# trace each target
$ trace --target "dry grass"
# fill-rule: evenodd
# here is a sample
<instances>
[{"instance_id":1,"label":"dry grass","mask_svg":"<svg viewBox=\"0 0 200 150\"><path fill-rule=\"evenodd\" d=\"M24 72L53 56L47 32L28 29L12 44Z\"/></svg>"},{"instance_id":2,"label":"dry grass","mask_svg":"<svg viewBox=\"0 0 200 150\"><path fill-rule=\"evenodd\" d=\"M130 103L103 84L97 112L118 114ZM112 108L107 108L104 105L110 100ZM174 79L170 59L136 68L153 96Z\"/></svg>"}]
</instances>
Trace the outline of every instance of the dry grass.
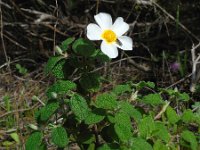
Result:
<instances>
[{"instance_id":1,"label":"dry grass","mask_svg":"<svg viewBox=\"0 0 200 150\"><path fill-rule=\"evenodd\" d=\"M200 28L198 23L200 16L199 17L200 4L198 0L178 2L180 1L159 1L159 3L144 3L144 1L122 0L113 1L103 0L83 0L72 2L71 0L55 1L42 0L40 1L24 1L0 0L1 15L0 72L0 149L5 149L3 142L8 141L12 141L9 130L13 128L13 132L17 132L23 144L29 131L27 125L34 122L34 111L43 104L40 101L45 102L45 91L50 83L49 78L45 77L42 70L49 56L54 54L54 46L58 44L69 36L80 37L85 37L85 27L90 22L94 22L93 15L101 11L111 13L113 17L122 16L130 25L130 29L129 36L133 38L134 42L134 49L133 53L128 53L128 56L122 53L122 57L112 61L109 66L102 66L96 69L96 71L101 71L103 75L108 76L112 82L104 87L104 90L108 89L115 85L131 80L136 82L142 80L154 81L160 87L177 87L184 91L189 91L191 68L191 63L190 52L192 45L200 42L199 38ZM183 75L178 72L172 72L170 69L170 64L178 60L180 58L181 63L185 63ZM28 69L28 74L24 76L19 75L15 67L15 63L20 63ZM4 100L7 95L9 97L10 107L8 111ZM33 100L33 96L37 96L40 100ZM163 51L167 56L163 58ZM15 149L15 143L12 148Z\"/></svg>"}]
</instances>

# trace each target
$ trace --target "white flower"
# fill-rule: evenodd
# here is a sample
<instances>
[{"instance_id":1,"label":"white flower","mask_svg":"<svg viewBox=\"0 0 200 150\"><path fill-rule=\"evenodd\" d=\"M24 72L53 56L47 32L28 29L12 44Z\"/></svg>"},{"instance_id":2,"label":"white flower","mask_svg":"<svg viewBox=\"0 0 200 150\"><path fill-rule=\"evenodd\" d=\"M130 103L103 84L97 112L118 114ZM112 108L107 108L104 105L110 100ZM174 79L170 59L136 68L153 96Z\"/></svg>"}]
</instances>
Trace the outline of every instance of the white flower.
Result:
<instances>
[{"instance_id":1,"label":"white flower","mask_svg":"<svg viewBox=\"0 0 200 150\"><path fill-rule=\"evenodd\" d=\"M111 15L106 13L100 13L96 15L95 14L94 18L97 23L98 24L90 23L87 27L87 35L88 39L93 40L103 40L101 44L101 49L104 54L111 58L115 58L118 56L118 52L117 47L122 49L123 50L132 50L132 47L133 43L131 38L127 36L123 36L123 34L127 32L129 28L129 24L125 23L122 17L118 17L113 24L112 21Z\"/></svg>"}]
</instances>

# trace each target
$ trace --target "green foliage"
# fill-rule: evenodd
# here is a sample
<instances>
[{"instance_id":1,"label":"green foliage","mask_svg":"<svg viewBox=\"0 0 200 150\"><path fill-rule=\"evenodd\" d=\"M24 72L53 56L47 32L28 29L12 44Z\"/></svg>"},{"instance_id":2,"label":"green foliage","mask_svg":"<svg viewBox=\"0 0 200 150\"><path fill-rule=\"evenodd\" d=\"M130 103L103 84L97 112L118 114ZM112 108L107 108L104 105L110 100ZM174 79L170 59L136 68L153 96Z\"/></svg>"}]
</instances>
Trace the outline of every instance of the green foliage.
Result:
<instances>
[{"instance_id":1,"label":"green foliage","mask_svg":"<svg viewBox=\"0 0 200 150\"><path fill-rule=\"evenodd\" d=\"M144 103L152 105L152 106L157 105L163 104L163 101L160 95L161 94L155 93L157 94L149 94L145 96L142 98L142 102L144 102Z\"/></svg>"},{"instance_id":2,"label":"green foliage","mask_svg":"<svg viewBox=\"0 0 200 150\"><path fill-rule=\"evenodd\" d=\"M155 129L152 135L154 136L158 139L160 139L166 143L168 143L170 140L170 135L164 123L162 122L155 122Z\"/></svg>"},{"instance_id":3,"label":"green foliage","mask_svg":"<svg viewBox=\"0 0 200 150\"><path fill-rule=\"evenodd\" d=\"M118 150L119 149L118 145L114 144L104 144L104 145L98 148L97 150Z\"/></svg>"},{"instance_id":4,"label":"green foliage","mask_svg":"<svg viewBox=\"0 0 200 150\"><path fill-rule=\"evenodd\" d=\"M62 59L63 59L63 56L52 56L54 57L50 57L45 67L45 70L44 70L47 75L49 73L53 70L51 69L55 69L54 68L58 62Z\"/></svg>"},{"instance_id":5,"label":"green foliage","mask_svg":"<svg viewBox=\"0 0 200 150\"><path fill-rule=\"evenodd\" d=\"M134 85L135 86L137 90L139 90L145 87L154 88L155 86L156 85L152 82L151 82L147 81L149 82L142 81Z\"/></svg>"},{"instance_id":6,"label":"green foliage","mask_svg":"<svg viewBox=\"0 0 200 150\"><path fill-rule=\"evenodd\" d=\"M67 51L69 47L70 43L71 45L75 39L74 37L69 37L71 38L68 38L61 43L60 47L63 52Z\"/></svg>"},{"instance_id":7,"label":"green foliage","mask_svg":"<svg viewBox=\"0 0 200 150\"><path fill-rule=\"evenodd\" d=\"M95 102L96 107L99 108L108 109L112 109L116 108L117 104L116 97L113 95L108 93L104 93L102 94L97 96L97 98Z\"/></svg>"},{"instance_id":8,"label":"green foliage","mask_svg":"<svg viewBox=\"0 0 200 150\"><path fill-rule=\"evenodd\" d=\"M174 111L172 107L168 107L166 111L167 116L168 120L171 124L174 124L178 122L180 118L175 111L175 109Z\"/></svg>"},{"instance_id":9,"label":"green foliage","mask_svg":"<svg viewBox=\"0 0 200 150\"><path fill-rule=\"evenodd\" d=\"M90 56L95 53L96 48L95 48L94 44L90 41L85 39L79 38L81 39L76 40L72 46L72 48L74 51L76 53L80 55L85 56L85 57Z\"/></svg>"},{"instance_id":10,"label":"green foliage","mask_svg":"<svg viewBox=\"0 0 200 150\"><path fill-rule=\"evenodd\" d=\"M52 141L55 145L59 147L63 147L67 146L69 139L68 141L68 136L66 131L65 128L61 127L57 127L53 129L51 135Z\"/></svg>"},{"instance_id":11,"label":"green foliage","mask_svg":"<svg viewBox=\"0 0 200 150\"><path fill-rule=\"evenodd\" d=\"M148 116L144 117L141 121L141 123L140 121L138 125L139 135L141 137L147 139L152 136L153 130L154 132L156 128L155 123L152 117L151 116Z\"/></svg>"},{"instance_id":12,"label":"green foliage","mask_svg":"<svg viewBox=\"0 0 200 150\"><path fill-rule=\"evenodd\" d=\"M88 113L88 115L85 119L85 123L89 125L99 123L100 122L105 118L104 113L101 109L96 109Z\"/></svg>"},{"instance_id":13,"label":"green foliage","mask_svg":"<svg viewBox=\"0 0 200 150\"><path fill-rule=\"evenodd\" d=\"M98 49L97 48L96 53L93 54L92 57L103 62L107 62L111 60L108 56L103 53L102 52L102 51Z\"/></svg>"},{"instance_id":14,"label":"green foliage","mask_svg":"<svg viewBox=\"0 0 200 150\"><path fill-rule=\"evenodd\" d=\"M99 90L100 88L100 76L98 74L94 73L87 73L89 74L84 74L82 75L80 80L80 84L84 90L88 91L89 92L95 92Z\"/></svg>"},{"instance_id":15,"label":"green foliage","mask_svg":"<svg viewBox=\"0 0 200 150\"><path fill-rule=\"evenodd\" d=\"M125 125L127 124L120 124L118 123L114 125L114 128L117 135L121 141L125 141L129 140L132 136L132 133L129 127L127 126Z\"/></svg>"},{"instance_id":16,"label":"green foliage","mask_svg":"<svg viewBox=\"0 0 200 150\"><path fill-rule=\"evenodd\" d=\"M50 70L52 75L57 78L60 79L64 79L65 77L65 66L64 68L65 64L65 60L63 59L61 60L55 64L55 66L51 69L53 70Z\"/></svg>"},{"instance_id":17,"label":"green foliage","mask_svg":"<svg viewBox=\"0 0 200 150\"><path fill-rule=\"evenodd\" d=\"M80 149L85 149L92 150L96 149L101 150L116 150L120 149L125 150L129 149L140 150L166 150L170 149L174 150L178 147L181 149L190 149L194 150L198 149L198 133L200 122L200 111L198 102L192 105L193 110L183 105L188 103L191 98L188 93L183 93L177 89L167 89L157 88L153 82L140 81L139 83L133 83L127 80L127 84L116 85L112 89L103 87L104 81L109 82L108 80L101 80L102 78L96 71L95 62L101 63L111 60L98 49L96 49L94 44L87 40L81 38L76 40L73 38L69 38L64 41L57 48L58 55L51 57L46 65L45 72L52 75L56 78L55 82L48 89L46 93L48 99L46 104L35 113L35 117L37 121L37 125L30 124L31 129L37 131L30 135L26 143L26 148L33 149L47 149L45 144L43 144L43 133L45 138L44 142L48 140L50 146L53 144L60 149L64 149L69 148L71 143L76 143ZM6 111L10 111L10 99L4 99ZM16 142L20 142L14 133L12 137ZM3 145L12 145L12 141L6 141ZM175 109L174 104L180 106Z\"/></svg>"},{"instance_id":18,"label":"green foliage","mask_svg":"<svg viewBox=\"0 0 200 150\"><path fill-rule=\"evenodd\" d=\"M181 137L183 144L185 147L191 148L191 150L197 150L198 144L195 136L193 132L186 130L182 132Z\"/></svg>"},{"instance_id":19,"label":"green foliage","mask_svg":"<svg viewBox=\"0 0 200 150\"><path fill-rule=\"evenodd\" d=\"M189 101L190 99L189 95L188 94L184 92L185 93L180 93L178 94L179 98L178 100L185 101Z\"/></svg>"},{"instance_id":20,"label":"green foliage","mask_svg":"<svg viewBox=\"0 0 200 150\"><path fill-rule=\"evenodd\" d=\"M162 140L158 140L154 143L153 148L155 150L168 150L168 147L164 144L160 141Z\"/></svg>"},{"instance_id":21,"label":"green foliage","mask_svg":"<svg viewBox=\"0 0 200 150\"><path fill-rule=\"evenodd\" d=\"M193 114L192 110L188 109L184 111L181 117L181 120L186 123L191 123L195 118L194 114Z\"/></svg>"},{"instance_id":22,"label":"green foliage","mask_svg":"<svg viewBox=\"0 0 200 150\"><path fill-rule=\"evenodd\" d=\"M142 115L138 110L134 108L135 107L128 102L122 101L120 101L119 104L120 109L125 113L135 120L137 122L138 122L142 119Z\"/></svg>"},{"instance_id":23,"label":"green foliage","mask_svg":"<svg viewBox=\"0 0 200 150\"><path fill-rule=\"evenodd\" d=\"M89 115L90 111L90 110L86 101L83 97L77 94L75 94L71 97L70 102L70 107L72 111L75 115L79 121L82 121Z\"/></svg>"},{"instance_id":24,"label":"green foliage","mask_svg":"<svg viewBox=\"0 0 200 150\"><path fill-rule=\"evenodd\" d=\"M76 89L76 84L70 81L66 80L60 80L56 82L56 83L49 87L49 88L46 93L48 94L46 95L50 98L54 97L51 95L60 94L68 94L66 93L70 90L72 90Z\"/></svg>"},{"instance_id":25,"label":"green foliage","mask_svg":"<svg viewBox=\"0 0 200 150\"><path fill-rule=\"evenodd\" d=\"M19 64L14 65L16 66L16 68L21 75L26 75L28 71L27 69Z\"/></svg>"},{"instance_id":26,"label":"green foliage","mask_svg":"<svg viewBox=\"0 0 200 150\"><path fill-rule=\"evenodd\" d=\"M13 140L17 143L20 144L20 140L19 135L15 132L13 133L10 134L10 135Z\"/></svg>"},{"instance_id":27,"label":"green foliage","mask_svg":"<svg viewBox=\"0 0 200 150\"><path fill-rule=\"evenodd\" d=\"M51 102L49 103L39 110L36 114L36 118L38 121L42 121L43 122L48 120L54 113L59 107L59 103L57 102Z\"/></svg>"},{"instance_id":28,"label":"green foliage","mask_svg":"<svg viewBox=\"0 0 200 150\"><path fill-rule=\"evenodd\" d=\"M126 84L122 85L118 85L113 88L113 92L117 95L123 94L123 93L127 92L131 92L132 90L130 85Z\"/></svg>"},{"instance_id":29,"label":"green foliage","mask_svg":"<svg viewBox=\"0 0 200 150\"><path fill-rule=\"evenodd\" d=\"M188 94L184 92L182 93L176 89L172 90L174 89L166 89L168 90L163 89L163 91L168 93L170 97L174 98L179 101L184 102L186 102L190 100L190 98Z\"/></svg>"},{"instance_id":30,"label":"green foliage","mask_svg":"<svg viewBox=\"0 0 200 150\"><path fill-rule=\"evenodd\" d=\"M145 150L153 150L152 146L147 142L143 139L141 138L132 138L131 141L131 149L136 150L144 150L145 147Z\"/></svg>"},{"instance_id":31,"label":"green foliage","mask_svg":"<svg viewBox=\"0 0 200 150\"><path fill-rule=\"evenodd\" d=\"M42 150L43 145L42 144L42 140L43 134L42 133L37 131L37 132L32 133L27 140L26 143L25 148L26 146L26 150Z\"/></svg>"}]
</instances>

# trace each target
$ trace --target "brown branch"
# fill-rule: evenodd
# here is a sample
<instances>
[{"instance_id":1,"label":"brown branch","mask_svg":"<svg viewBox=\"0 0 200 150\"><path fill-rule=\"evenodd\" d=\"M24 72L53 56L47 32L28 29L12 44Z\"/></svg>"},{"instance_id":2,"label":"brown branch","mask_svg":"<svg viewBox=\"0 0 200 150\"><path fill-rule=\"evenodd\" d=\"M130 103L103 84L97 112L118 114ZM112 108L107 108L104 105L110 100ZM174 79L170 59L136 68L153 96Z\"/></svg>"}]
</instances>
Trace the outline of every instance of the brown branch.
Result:
<instances>
[{"instance_id":1,"label":"brown branch","mask_svg":"<svg viewBox=\"0 0 200 150\"><path fill-rule=\"evenodd\" d=\"M3 19L2 8L0 4L0 19L1 29L1 33L0 33L2 45L3 51L5 56L6 62L10 62L9 61L7 54L6 48L4 42L4 36L3 31L4 33L3 28ZM8 67L9 69L9 63L7 63Z\"/></svg>"},{"instance_id":2,"label":"brown branch","mask_svg":"<svg viewBox=\"0 0 200 150\"><path fill-rule=\"evenodd\" d=\"M0 114L0 118L4 117L11 114L18 112L22 112L31 110L37 107L38 106L39 106L37 102L35 105L34 105L30 108L25 109L21 109L10 111L1 115Z\"/></svg>"}]
</instances>

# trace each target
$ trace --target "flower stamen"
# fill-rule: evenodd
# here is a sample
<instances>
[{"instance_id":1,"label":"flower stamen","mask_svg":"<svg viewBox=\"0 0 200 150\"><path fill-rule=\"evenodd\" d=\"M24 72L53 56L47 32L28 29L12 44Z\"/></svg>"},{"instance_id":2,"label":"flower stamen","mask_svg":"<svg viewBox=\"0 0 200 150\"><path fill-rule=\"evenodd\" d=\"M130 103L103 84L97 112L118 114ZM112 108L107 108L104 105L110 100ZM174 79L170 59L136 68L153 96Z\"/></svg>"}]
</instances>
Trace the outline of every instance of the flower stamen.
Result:
<instances>
[{"instance_id":1,"label":"flower stamen","mask_svg":"<svg viewBox=\"0 0 200 150\"><path fill-rule=\"evenodd\" d=\"M116 42L117 38L116 34L111 30L106 30L102 33L101 37L109 44L114 43L112 42Z\"/></svg>"}]
</instances>

